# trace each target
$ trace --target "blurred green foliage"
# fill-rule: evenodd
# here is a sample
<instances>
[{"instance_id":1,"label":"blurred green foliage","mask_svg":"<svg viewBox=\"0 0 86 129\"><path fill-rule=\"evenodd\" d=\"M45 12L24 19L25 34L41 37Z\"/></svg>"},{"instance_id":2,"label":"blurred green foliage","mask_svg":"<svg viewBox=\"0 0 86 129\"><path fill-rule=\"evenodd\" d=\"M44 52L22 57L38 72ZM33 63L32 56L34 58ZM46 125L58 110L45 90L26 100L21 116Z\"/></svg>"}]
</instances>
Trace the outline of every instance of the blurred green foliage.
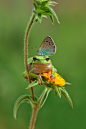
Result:
<instances>
[{"instance_id":1,"label":"blurred green foliage","mask_svg":"<svg viewBox=\"0 0 86 129\"><path fill-rule=\"evenodd\" d=\"M86 84L85 80L86 74L86 9L85 4L86 6L86 0L71 0L73 1L65 0L58 0L58 5L54 8L59 18L61 24L59 25L55 20L54 27L49 19L43 19L42 23L35 23L31 31L29 38L29 57L34 56L39 47L43 40L49 34L53 39L57 47L57 51L55 55L51 56L52 64L57 68L58 72L65 80L70 82L73 86L65 86L70 95L74 103L74 108L73 110L64 98L55 97L53 90L50 94L45 104L38 114L35 129L77 129L75 128L82 129L86 128L85 116L86 102ZM25 94L30 94L30 90L26 90L28 83L24 81L22 74L25 69L24 64L24 54L23 47L24 33L29 19L32 12L33 5L32 1L26 0L27 1L19 0L18 1L12 0L0 0L0 129L27 129L29 124L28 124L30 119L32 110L30 104L25 103L21 104L20 108L17 115L17 122L13 117L13 109L14 103L19 96ZM44 88L44 86L37 86L33 88L35 93L38 97ZM33 49L31 48L37 46L37 48Z\"/></svg>"}]
</instances>

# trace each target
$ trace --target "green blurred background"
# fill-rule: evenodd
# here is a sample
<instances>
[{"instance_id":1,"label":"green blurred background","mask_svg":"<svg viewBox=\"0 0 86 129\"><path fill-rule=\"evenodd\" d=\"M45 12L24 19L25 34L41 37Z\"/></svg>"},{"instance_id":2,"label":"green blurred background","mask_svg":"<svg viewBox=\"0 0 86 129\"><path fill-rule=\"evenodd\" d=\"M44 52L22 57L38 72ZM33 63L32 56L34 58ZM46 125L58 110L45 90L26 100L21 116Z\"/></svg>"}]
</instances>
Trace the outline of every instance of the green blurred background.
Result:
<instances>
[{"instance_id":1,"label":"green blurred background","mask_svg":"<svg viewBox=\"0 0 86 129\"><path fill-rule=\"evenodd\" d=\"M74 105L74 109L73 110L63 96L62 96L61 100L58 96L55 98L53 90L50 94L45 104L38 114L37 119L35 126L35 129L78 129L86 129L86 79L86 22L86 0L59 0L56 2L60 3L53 8L57 13L57 14L61 23L62 24L58 24L55 20L54 25L52 25L50 19L43 19L42 23L35 23L30 33L29 40L29 57L34 56L39 47L43 40L49 34L53 39L57 47L57 51L55 55L51 56L52 63L57 69L59 74L67 81L72 83L72 86L65 86L70 95L73 101ZM24 103L20 105L17 116L17 122L13 117L13 107L16 100L20 95L26 94L30 94L30 90L25 90L29 82L24 81L22 74L25 69L24 64L24 42L23 44L24 38L24 34L27 24L32 12L33 6L32 0L0 0L0 129L28 129L30 119L32 111L30 104ZM37 86L33 88L35 93L39 98L39 96L44 88L44 86ZM33 49L31 48L37 46L37 48Z\"/></svg>"}]
</instances>

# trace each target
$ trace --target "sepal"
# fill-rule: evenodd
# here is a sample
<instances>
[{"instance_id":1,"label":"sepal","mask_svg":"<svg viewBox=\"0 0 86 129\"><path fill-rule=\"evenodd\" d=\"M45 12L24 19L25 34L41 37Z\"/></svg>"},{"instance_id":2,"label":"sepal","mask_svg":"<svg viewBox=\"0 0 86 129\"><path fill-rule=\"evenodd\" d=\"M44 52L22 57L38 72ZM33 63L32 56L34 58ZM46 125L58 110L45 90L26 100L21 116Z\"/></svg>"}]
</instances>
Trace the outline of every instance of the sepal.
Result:
<instances>
[{"instance_id":1,"label":"sepal","mask_svg":"<svg viewBox=\"0 0 86 129\"><path fill-rule=\"evenodd\" d=\"M42 94L39 99L39 100L38 104L40 101L39 109L42 108L42 107L44 104L49 94L49 92L53 89L49 87L45 87L45 88Z\"/></svg>"},{"instance_id":2,"label":"sepal","mask_svg":"<svg viewBox=\"0 0 86 129\"><path fill-rule=\"evenodd\" d=\"M33 0L35 4L36 3L37 5L41 4L41 1L40 0Z\"/></svg>"},{"instance_id":3,"label":"sepal","mask_svg":"<svg viewBox=\"0 0 86 129\"><path fill-rule=\"evenodd\" d=\"M48 4L48 6L56 6L54 5L59 4L54 1L49 1Z\"/></svg>"},{"instance_id":4,"label":"sepal","mask_svg":"<svg viewBox=\"0 0 86 129\"><path fill-rule=\"evenodd\" d=\"M48 6L49 11L57 21L60 25L60 23L59 20L55 12L52 8Z\"/></svg>"},{"instance_id":5,"label":"sepal","mask_svg":"<svg viewBox=\"0 0 86 129\"><path fill-rule=\"evenodd\" d=\"M61 92L68 102L71 106L73 109L73 104L72 100L70 96L64 87L60 87L61 91Z\"/></svg>"},{"instance_id":6,"label":"sepal","mask_svg":"<svg viewBox=\"0 0 86 129\"><path fill-rule=\"evenodd\" d=\"M36 80L32 82L31 82L26 89L33 87L39 84L39 82L40 81Z\"/></svg>"},{"instance_id":7,"label":"sepal","mask_svg":"<svg viewBox=\"0 0 86 129\"><path fill-rule=\"evenodd\" d=\"M65 85L71 85L71 83L67 82L65 82Z\"/></svg>"},{"instance_id":8,"label":"sepal","mask_svg":"<svg viewBox=\"0 0 86 129\"><path fill-rule=\"evenodd\" d=\"M55 91L55 95L58 95L61 99L61 92L60 87L56 86L54 86Z\"/></svg>"}]
</instances>

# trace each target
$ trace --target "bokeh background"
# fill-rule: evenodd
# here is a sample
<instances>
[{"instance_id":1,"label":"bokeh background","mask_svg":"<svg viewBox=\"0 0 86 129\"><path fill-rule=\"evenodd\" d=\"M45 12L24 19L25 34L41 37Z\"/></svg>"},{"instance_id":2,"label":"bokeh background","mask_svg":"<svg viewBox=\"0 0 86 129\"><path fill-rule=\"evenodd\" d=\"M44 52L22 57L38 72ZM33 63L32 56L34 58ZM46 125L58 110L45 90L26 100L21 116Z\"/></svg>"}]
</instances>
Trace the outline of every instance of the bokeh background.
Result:
<instances>
[{"instance_id":1,"label":"bokeh background","mask_svg":"<svg viewBox=\"0 0 86 129\"><path fill-rule=\"evenodd\" d=\"M50 57L54 66L57 68L59 74L67 81L73 84L70 86L65 86L70 95L72 99L74 104L73 110L63 96L62 96L61 100L58 96L56 98L54 95L54 91L50 92L49 96L45 104L39 112L37 118L36 124L35 125L35 129L78 129L86 129L86 0L57 0L58 4L54 8L60 20L61 24L59 24L55 21L53 26L49 18L47 19L43 19L42 23L35 23L30 32L29 41L29 57L36 55L38 49L44 38L48 35L52 37L57 47L57 51L56 54ZM27 24L32 12L33 6L32 0L0 0L0 129L28 129L30 119L32 111L30 104L26 103L21 104L19 108L16 121L13 117L13 110L14 104L17 98L21 95L26 94L30 94L30 90L25 90L29 82L24 81L22 74L25 69L24 64L24 34ZM34 89L35 94L39 97L41 93L45 86L35 86Z\"/></svg>"}]
</instances>

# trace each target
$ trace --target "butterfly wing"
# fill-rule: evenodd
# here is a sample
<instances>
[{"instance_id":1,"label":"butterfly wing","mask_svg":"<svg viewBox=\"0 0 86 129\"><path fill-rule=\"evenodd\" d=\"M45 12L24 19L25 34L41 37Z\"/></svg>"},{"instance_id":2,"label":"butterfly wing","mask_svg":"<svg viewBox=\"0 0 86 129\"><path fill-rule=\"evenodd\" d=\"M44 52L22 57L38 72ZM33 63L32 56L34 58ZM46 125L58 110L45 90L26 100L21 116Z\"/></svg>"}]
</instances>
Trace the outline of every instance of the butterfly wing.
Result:
<instances>
[{"instance_id":1,"label":"butterfly wing","mask_svg":"<svg viewBox=\"0 0 86 129\"><path fill-rule=\"evenodd\" d=\"M55 46L54 42L50 36L47 36L43 41L38 51L37 51L39 55L51 55L55 54L56 50L56 46Z\"/></svg>"}]
</instances>

